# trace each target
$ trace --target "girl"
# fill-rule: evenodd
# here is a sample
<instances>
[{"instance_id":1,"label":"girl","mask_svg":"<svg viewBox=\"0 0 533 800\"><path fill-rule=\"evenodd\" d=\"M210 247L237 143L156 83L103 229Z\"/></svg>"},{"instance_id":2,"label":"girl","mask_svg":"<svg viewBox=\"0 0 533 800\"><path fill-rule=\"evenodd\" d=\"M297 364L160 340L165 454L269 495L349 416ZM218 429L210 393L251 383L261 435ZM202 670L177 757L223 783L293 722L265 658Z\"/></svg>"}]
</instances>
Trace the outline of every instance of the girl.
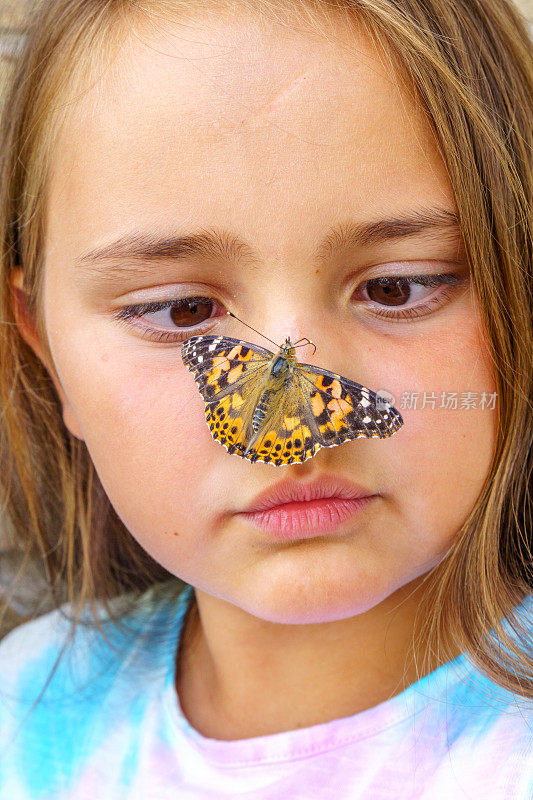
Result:
<instances>
[{"instance_id":1,"label":"girl","mask_svg":"<svg viewBox=\"0 0 533 800\"><path fill-rule=\"evenodd\" d=\"M303 0L221 1L46 0L35 7L5 102L1 145L2 461L3 507L13 546L42 563L56 608L15 628L0 643L0 796L1 800L111 798L464 798L527 800L533 793L531 462L532 446L531 47L524 21L508 0ZM312 457L278 466L228 453L206 426L204 401L181 355L186 340L202 334L242 339L237 372L250 348L311 338L298 360L391 395L404 423L390 438L364 437L320 449ZM319 411L309 403L294 422L307 425Z\"/></svg>"}]
</instances>

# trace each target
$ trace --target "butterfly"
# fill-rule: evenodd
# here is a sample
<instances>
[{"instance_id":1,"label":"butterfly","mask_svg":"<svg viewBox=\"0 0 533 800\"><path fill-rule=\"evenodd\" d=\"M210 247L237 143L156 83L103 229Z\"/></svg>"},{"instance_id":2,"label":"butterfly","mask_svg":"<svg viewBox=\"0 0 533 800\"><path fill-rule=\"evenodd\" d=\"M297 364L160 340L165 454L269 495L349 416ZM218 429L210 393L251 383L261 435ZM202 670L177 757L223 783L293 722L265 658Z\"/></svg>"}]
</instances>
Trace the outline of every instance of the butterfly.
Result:
<instances>
[{"instance_id":1,"label":"butterfly","mask_svg":"<svg viewBox=\"0 0 533 800\"><path fill-rule=\"evenodd\" d=\"M360 437L389 437L404 424L401 415L391 404L371 390L334 372L296 361L295 344L288 336L276 353L246 341L221 335L199 335L187 338L181 350L182 361L193 374L205 404L205 417L213 438L225 447L230 454L236 454L252 462L259 461L278 466L304 462L323 447L332 447Z\"/></svg>"}]
</instances>

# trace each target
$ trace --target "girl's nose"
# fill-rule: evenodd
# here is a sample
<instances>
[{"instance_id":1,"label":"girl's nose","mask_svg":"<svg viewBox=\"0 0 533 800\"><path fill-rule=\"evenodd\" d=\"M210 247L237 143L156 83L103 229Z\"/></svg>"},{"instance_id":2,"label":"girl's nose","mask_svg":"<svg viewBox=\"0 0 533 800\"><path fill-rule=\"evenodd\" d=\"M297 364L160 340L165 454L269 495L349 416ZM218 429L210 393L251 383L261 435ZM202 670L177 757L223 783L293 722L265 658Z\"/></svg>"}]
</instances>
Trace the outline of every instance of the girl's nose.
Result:
<instances>
[{"instance_id":1,"label":"girl's nose","mask_svg":"<svg viewBox=\"0 0 533 800\"><path fill-rule=\"evenodd\" d=\"M329 319L325 309L307 301L304 308L301 303L284 302L282 298L277 308L265 309L252 324L255 329L272 341L270 346L267 340L260 337L252 340L256 343L273 351L285 344L288 338L293 345L297 344L296 351L296 357L298 361L320 364L320 359L324 360L331 346L339 351L339 325L335 318ZM243 327L239 338L245 338L248 333L252 336L252 331ZM249 321L243 317L245 322Z\"/></svg>"}]
</instances>

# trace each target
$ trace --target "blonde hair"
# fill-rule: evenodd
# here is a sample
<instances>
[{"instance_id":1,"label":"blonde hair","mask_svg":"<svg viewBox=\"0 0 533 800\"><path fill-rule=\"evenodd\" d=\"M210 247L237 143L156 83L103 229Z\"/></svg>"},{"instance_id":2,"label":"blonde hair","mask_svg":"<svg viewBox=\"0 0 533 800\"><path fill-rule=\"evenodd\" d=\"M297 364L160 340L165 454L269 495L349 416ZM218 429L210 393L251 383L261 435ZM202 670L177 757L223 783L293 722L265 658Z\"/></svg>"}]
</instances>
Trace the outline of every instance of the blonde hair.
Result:
<instances>
[{"instance_id":1,"label":"blonde hair","mask_svg":"<svg viewBox=\"0 0 533 800\"><path fill-rule=\"evenodd\" d=\"M141 592L161 581L176 579L142 549L117 516L99 480L84 443L72 435L63 423L61 404L47 368L18 333L9 279L17 265L23 269L28 318L32 323L53 369L42 312L42 289L47 187L52 154L68 108L110 61L121 42L148 19L197 17L204 11L243 10L284 20L297 14L316 26L335 13L364 26L424 108L452 183L475 294L479 302L497 386L498 435L492 465L479 498L443 560L424 577L430 601L418 633L426 646L425 664L436 653L445 660L458 650L466 653L491 680L516 693L533 699L533 667L531 633L513 610L532 590L532 391L533 313L531 203L532 191L532 48L525 21L509 0L235 0L222 3L215 0L47 0L36 5L28 19L25 44L14 63L1 121L0 180L0 399L0 499L12 542L24 555L20 579L32 559L42 566L55 608L66 602L74 605L73 630L80 622L82 609L87 602L98 627L97 600L117 625L121 620L108 601L128 592L134 605Z\"/></svg>"}]
</instances>

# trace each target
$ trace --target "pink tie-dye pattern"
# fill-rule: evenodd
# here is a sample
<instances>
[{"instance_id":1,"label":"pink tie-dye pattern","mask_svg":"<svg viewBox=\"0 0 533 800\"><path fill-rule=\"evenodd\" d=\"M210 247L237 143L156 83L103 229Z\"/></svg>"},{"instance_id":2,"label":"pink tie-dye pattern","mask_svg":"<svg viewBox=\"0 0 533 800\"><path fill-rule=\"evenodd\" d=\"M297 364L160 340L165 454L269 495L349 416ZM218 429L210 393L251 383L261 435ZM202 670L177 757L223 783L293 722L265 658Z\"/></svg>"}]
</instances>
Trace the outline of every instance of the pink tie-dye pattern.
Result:
<instances>
[{"instance_id":1,"label":"pink tie-dye pattern","mask_svg":"<svg viewBox=\"0 0 533 800\"><path fill-rule=\"evenodd\" d=\"M533 704L501 689L482 675L464 655L432 672L389 700L357 714L307 728L236 741L222 741L206 738L185 719L174 686L174 656L182 620L192 592L191 586L177 599L162 588L148 592L137 610L142 634L132 646L130 656L121 662L97 710L97 730L105 732L95 743L87 736L88 745L67 768L63 751L42 737L42 717L28 723L22 750L3 748L13 729L0 704L0 800L219 800L223 798L250 800L522 800L533 799ZM24 625L12 633L9 644L0 643L0 677L12 690L17 684L17 675L32 658L38 660L34 642L51 641L57 620L53 612L32 622L31 636L24 637ZM48 708L57 730L76 731L76 717L95 694L81 702ZM157 649L158 637L149 636L151 614L155 612L175 632L174 647ZM36 789L25 786L21 770L30 758L34 767L42 764L43 784ZM140 683L134 665L152 663L158 667ZM89 647L81 635L76 655L82 660ZM532 595L523 604L524 612L531 623ZM134 707L141 691L143 704Z\"/></svg>"}]
</instances>

